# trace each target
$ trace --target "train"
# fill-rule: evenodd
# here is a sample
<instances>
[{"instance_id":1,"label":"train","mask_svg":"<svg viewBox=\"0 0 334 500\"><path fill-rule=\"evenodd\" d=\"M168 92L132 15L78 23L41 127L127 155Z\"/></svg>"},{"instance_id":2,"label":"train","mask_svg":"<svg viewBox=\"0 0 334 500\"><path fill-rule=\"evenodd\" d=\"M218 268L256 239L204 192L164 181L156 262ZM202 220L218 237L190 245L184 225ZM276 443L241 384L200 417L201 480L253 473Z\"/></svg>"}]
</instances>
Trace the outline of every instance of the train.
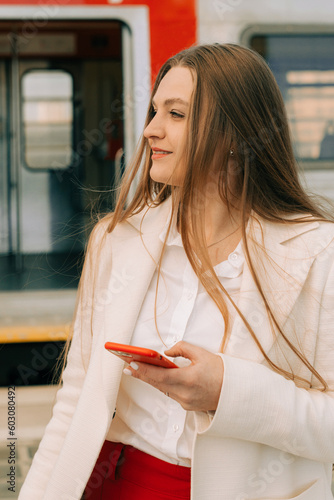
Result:
<instances>
[{"instance_id":1,"label":"train","mask_svg":"<svg viewBox=\"0 0 334 500\"><path fill-rule=\"evenodd\" d=\"M334 200L334 3L330 0L293 0L289 2L265 0L0 0L0 336L1 392L10 385L20 388L21 400L29 405L29 389L40 405L48 399L45 392L49 386L53 396L53 370L69 333L86 242L96 217L113 209L118 185L142 133L152 84L159 68L167 58L185 48L198 43L238 43L256 50L266 59L276 78L286 104L297 159L303 181L314 192ZM43 425L35 427L33 435L39 439ZM0 393L0 408L5 397Z\"/></svg>"}]
</instances>

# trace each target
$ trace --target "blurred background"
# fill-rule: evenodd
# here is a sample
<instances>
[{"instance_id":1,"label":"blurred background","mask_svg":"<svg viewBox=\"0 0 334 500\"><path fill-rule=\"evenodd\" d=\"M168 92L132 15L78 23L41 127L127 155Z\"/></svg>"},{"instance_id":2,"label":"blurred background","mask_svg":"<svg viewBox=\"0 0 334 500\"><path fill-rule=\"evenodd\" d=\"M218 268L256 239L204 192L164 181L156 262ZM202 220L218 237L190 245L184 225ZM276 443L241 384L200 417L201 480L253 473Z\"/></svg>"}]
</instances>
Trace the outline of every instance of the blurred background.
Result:
<instances>
[{"instance_id":1,"label":"blurred background","mask_svg":"<svg viewBox=\"0 0 334 500\"><path fill-rule=\"evenodd\" d=\"M248 46L259 52L268 62L280 86L286 105L302 179L312 191L334 200L334 3L330 0L296 0L278 2L274 0L169 0L48 0L36 2L28 0L0 1L0 368L0 499L15 499L51 414L57 387L53 378L54 369L70 329L85 245L97 214L113 210L116 188L142 131L152 82L160 66L168 57L195 43L232 42ZM9 492L6 476L8 472L7 423L8 389L15 385L16 493Z\"/></svg>"}]
</instances>

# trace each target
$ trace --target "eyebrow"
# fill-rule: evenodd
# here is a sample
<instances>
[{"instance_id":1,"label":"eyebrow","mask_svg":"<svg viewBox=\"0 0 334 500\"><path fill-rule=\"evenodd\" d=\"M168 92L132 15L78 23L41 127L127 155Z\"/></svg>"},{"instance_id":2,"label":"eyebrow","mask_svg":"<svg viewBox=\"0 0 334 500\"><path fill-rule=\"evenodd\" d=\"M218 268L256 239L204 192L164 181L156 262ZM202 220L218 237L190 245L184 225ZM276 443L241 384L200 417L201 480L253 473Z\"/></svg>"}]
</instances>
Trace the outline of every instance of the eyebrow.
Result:
<instances>
[{"instance_id":1,"label":"eyebrow","mask_svg":"<svg viewBox=\"0 0 334 500\"><path fill-rule=\"evenodd\" d=\"M170 99L166 99L163 104L166 106L171 105L176 103L178 104L182 104L186 106L189 106L189 103L180 98L168 98ZM157 106L156 105L153 99L152 100L152 105L155 106Z\"/></svg>"}]
</instances>

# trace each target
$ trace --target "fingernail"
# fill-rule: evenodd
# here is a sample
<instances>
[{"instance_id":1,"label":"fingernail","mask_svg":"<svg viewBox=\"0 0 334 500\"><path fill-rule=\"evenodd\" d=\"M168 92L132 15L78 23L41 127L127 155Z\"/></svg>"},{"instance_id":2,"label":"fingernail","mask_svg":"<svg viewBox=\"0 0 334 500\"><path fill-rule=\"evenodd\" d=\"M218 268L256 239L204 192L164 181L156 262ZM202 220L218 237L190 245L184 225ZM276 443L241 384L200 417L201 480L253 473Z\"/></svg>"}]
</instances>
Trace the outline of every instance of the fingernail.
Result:
<instances>
[{"instance_id":1,"label":"fingernail","mask_svg":"<svg viewBox=\"0 0 334 500\"><path fill-rule=\"evenodd\" d=\"M139 366L134 362L131 362L130 365L134 370L138 370Z\"/></svg>"},{"instance_id":2,"label":"fingernail","mask_svg":"<svg viewBox=\"0 0 334 500\"><path fill-rule=\"evenodd\" d=\"M124 374L130 376L132 376L132 374L131 370L130 370L127 368L126 367L123 371Z\"/></svg>"}]
</instances>

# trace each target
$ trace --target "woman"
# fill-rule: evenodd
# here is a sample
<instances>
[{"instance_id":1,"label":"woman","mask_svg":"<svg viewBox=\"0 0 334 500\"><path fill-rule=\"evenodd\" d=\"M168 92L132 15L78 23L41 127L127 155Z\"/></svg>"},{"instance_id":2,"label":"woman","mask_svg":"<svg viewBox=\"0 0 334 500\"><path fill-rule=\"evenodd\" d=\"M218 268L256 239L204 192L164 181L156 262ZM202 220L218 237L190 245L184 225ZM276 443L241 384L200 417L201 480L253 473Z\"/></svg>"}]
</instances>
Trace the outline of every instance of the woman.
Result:
<instances>
[{"instance_id":1,"label":"woman","mask_svg":"<svg viewBox=\"0 0 334 500\"><path fill-rule=\"evenodd\" d=\"M271 72L260 56L248 49L233 45L215 45L193 47L168 60L158 75L153 91L141 146L121 190L116 210L97 224L90 240L81 283L72 343L54 411L20 495L19 500L106 499L156 499L189 498L196 500L294 499L303 500L331 500L331 465L334 460L334 376L332 324L334 319L333 222L308 197L299 183L282 98ZM182 367L169 370L140 363L126 365L103 348L106 340L163 350ZM124 204L132 181L141 167L140 181L135 196L126 209Z\"/></svg>"}]
</instances>

